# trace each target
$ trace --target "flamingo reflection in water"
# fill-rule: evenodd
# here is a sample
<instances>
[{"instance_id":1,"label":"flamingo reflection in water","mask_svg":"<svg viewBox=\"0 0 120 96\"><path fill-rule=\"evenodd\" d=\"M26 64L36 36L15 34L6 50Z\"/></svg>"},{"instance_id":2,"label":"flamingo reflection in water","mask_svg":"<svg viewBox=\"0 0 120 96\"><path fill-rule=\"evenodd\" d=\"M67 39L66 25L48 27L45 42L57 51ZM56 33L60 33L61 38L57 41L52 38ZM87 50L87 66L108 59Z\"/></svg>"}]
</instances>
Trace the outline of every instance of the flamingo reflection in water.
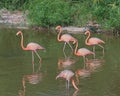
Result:
<instances>
[{"instance_id":1,"label":"flamingo reflection in water","mask_svg":"<svg viewBox=\"0 0 120 96\"><path fill-rule=\"evenodd\" d=\"M68 58L70 57L66 58L60 58L58 61L58 69L64 69L69 68L74 66L71 65L74 65L77 60L73 58Z\"/></svg>"},{"instance_id":2,"label":"flamingo reflection in water","mask_svg":"<svg viewBox=\"0 0 120 96\"><path fill-rule=\"evenodd\" d=\"M66 84L66 89L70 90L69 89L70 81L71 81L73 86L76 90L80 90L79 89L76 85L73 77L74 77L74 73L70 70L64 70L60 72L56 77L56 79L61 78L66 79L67 83Z\"/></svg>"},{"instance_id":3,"label":"flamingo reflection in water","mask_svg":"<svg viewBox=\"0 0 120 96\"><path fill-rule=\"evenodd\" d=\"M32 73L33 74L25 75L23 76L22 81L22 85L23 89L21 90L19 90L18 94L19 92L19 96L25 96L26 88L26 83L32 84L33 85L37 84L43 80L43 76L46 75L42 72L40 72L39 67L37 71Z\"/></svg>"},{"instance_id":4,"label":"flamingo reflection in water","mask_svg":"<svg viewBox=\"0 0 120 96\"><path fill-rule=\"evenodd\" d=\"M96 70L101 67L104 63L104 60L102 59L92 59L90 60L86 59L86 68L92 72L98 71Z\"/></svg>"},{"instance_id":5,"label":"flamingo reflection in water","mask_svg":"<svg viewBox=\"0 0 120 96\"><path fill-rule=\"evenodd\" d=\"M37 84L42 81L43 75L42 73L35 73L28 75L24 75L22 79L22 83L23 89L21 90L19 90L19 96L25 96L26 88L26 82L30 84L34 84L32 85Z\"/></svg>"},{"instance_id":6,"label":"flamingo reflection in water","mask_svg":"<svg viewBox=\"0 0 120 96\"><path fill-rule=\"evenodd\" d=\"M77 60L77 59L73 57L73 54L69 53L71 54L69 54L64 53L64 57L59 58L58 61L58 69L61 69L59 70L63 69L62 70L65 69L73 68L73 64L74 66L75 64Z\"/></svg>"},{"instance_id":7,"label":"flamingo reflection in water","mask_svg":"<svg viewBox=\"0 0 120 96\"><path fill-rule=\"evenodd\" d=\"M79 90L75 90L72 96L78 96L78 94ZM68 94L68 96L69 96L69 95Z\"/></svg>"},{"instance_id":8,"label":"flamingo reflection in water","mask_svg":"<svg viewBox=\"0 0 120 96\"><path fill-rule=\"evenodd\" d=\"M72 90L66 90L66 95L64 96L79 96L79 94L80 90L74 90L73 94L71 91Z\"/></svg>"},{"instance_id":9,"label":"flamingo reflection in water","mask_svg":"<svg viewBox=\"0 0 120 96\"><path fill-rule=\"evenodd\" d=\"M90 77L91 73L90 71L84 68L82 69L81 67L79 70L78 68L75 72L76 80L77 80L77 84L79 84L79 77L82 78Z\"/></svg>"},{"instance_id":10,"label":"flamingo reflection in water","mask_svg":"<svg viewBox=\"0 0 120 96\"><path fill-rule=\"evenodd\" d=\"M86 68L79 69L75 71L75 74L78 85L79 83L79 77L82 78L90 77L90 75L94 72L96 72L98 68L99 68L103 65L104 61L105 60L97 59L88 59L90 60L86 59Z\"/></svg>"}]
</instances>

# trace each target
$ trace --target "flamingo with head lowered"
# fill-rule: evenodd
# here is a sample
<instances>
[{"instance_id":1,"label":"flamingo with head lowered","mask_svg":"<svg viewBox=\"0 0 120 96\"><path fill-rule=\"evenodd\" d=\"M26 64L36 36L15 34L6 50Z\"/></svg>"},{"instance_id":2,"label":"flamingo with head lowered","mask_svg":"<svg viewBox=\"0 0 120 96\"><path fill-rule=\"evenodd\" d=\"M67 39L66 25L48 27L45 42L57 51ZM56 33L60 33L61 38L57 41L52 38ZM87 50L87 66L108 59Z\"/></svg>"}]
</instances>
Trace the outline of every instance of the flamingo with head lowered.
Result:
<instances>
[{"instance_id":1,"label":"flamingo with head lowered","mask_svg":"<svg viewBox=\"0 0 120 96\"><path fill-rule=\"evenodd\" d=\"M90 39L90 31L86 31L85 34L85 35L89 35L88 36L85 41L85 44L91 46L93 46L93 52L95 52L95 45L97 45L103 49L103 56L104 54L104 47L100 44L104 44L106 43L102 40L96 37L91 37Z\"/></svg>"},{"instance_id":2,"label":"flamingo with head lowered","mask_svg":"<svg viewBox=\"0 0 120 96\"><path fill-rule=\"evenodd\" d=\"M45 48L36 43L32 42L28 43L26 47L24 47L23 34L21 31L19 31L15 34L18 35L22 36L21 37L21 45L22 49L27 51L28 50L32 51L32 63L33 65L34 66L34 53L37 55L40 60L40 64L42 60L40 56L37 51L37 50L41 50L39 49L44 50ZM33 69L35 68L33 67Z\"/></svg>"},{"instance_id":3,"label":"flamingo with head lowered","mask_svg":"<svg viewBox=\"0 0 120 96\"><path fill-rule=\"evenodd\" d=\"M62 78L66 79L67 82L66 87L68 90L69 88L69 84L71 79L73 87L77 90L79 90L75 83L74 78L73 80L74 73L70 70L64 70L62 71L57 75L56 80L58 78Z\"/></svg>"},{"instance_id":4,"label":"flamingo with head lowered","mask_svg":"<svg viewBox=\"0 0 120 96\"><path fill-rule=\"evenodd\" d=\"M71 42L69 41L73 42L73 44L77 42L77 39L73 37L69 34L65 34L61 35L62 31L62 27L61 26L57 26L56 29L58 31L59 31L57 38L58 41L62 41L66 43L64 43L63 52L64 52L66 45L67 43L73 52L73 49L69 42Z\"/></svg>"}]
</instances>

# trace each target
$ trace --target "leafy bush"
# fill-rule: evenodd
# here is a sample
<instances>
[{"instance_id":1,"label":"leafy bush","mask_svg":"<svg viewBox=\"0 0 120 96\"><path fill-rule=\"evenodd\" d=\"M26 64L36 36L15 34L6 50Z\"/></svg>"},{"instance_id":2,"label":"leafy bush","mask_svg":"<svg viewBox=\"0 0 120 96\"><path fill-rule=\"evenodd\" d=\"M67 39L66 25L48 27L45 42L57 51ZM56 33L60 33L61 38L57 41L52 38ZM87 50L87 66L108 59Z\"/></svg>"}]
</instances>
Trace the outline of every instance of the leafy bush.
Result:
<instances>
[{"instance_id":1,"label":"leafy bush","mask_svg":"<svg viewBox=\"0 0 120 96\"><path fill-rule=\"evenodd\" d=\"M65 0L31 0L30 4L29 5L29 12L28 16L31 23L32 24L41 26L46 27L52 26L60 24L63 25L70 24L72 22L71 19L71 12L70 3L68 2L63 1Z\"/></svg>"},{"instance_id":2,"label":"leafy bush","mask_svg":"<svg viewBox=\"0 0 120 96\"><path fill-rule=\"evenodd\" d=\"M109 14L109 18L105 21L108 23L107 26L109 28L114 28L112 29L120 27L120 1L119 4L116 2L114 2L108 5L109 7L109 12L108 10Z\"/></svg>"},{"instance_id":3,"label":"leafy bush","mask_svg":"<svg viewBox=\"0 0 120 96\"><path fill-rule=\"evenodd\" d=\"M92 11L92 16L97 18L95 19L100 22L98 23L102 23L100 24L105 28L109 29L112 28L110 29L114 28L118 28L120 25L119 21L120 23L120 8L119 10L120 6L120 1L118 0L113 1L115 0L92 0L92 2L98 1L100 2L93 3L91 13Z\"/></svg>"},{"instance_id":4,"label":"leafy bush","mask_svg":"<svg viewBox=\"0 0 120 96\"><path fill-rule=\"evenodd\" d=\"M90 6L90 2L89 2L85 0L75 0L71 7L72 7L72 12L73 16L72 14L73 25L76 26L85 26L88 21L92 20L92 19L91 15L92 17L91 13L90 8L91 10Z\"/></svg>"},{"instance_id":5,"label":"leafy bush","mask_svg":"<svg viewBox=\"0 0 120 96\"><path fill-rule=\"evenodd\" d=\"M24 3L28 2L30 0L0 0L0 8L6 8L10 10L13 10L20 9L20 7L22 7Z\"/></svg>"}]
</instances>

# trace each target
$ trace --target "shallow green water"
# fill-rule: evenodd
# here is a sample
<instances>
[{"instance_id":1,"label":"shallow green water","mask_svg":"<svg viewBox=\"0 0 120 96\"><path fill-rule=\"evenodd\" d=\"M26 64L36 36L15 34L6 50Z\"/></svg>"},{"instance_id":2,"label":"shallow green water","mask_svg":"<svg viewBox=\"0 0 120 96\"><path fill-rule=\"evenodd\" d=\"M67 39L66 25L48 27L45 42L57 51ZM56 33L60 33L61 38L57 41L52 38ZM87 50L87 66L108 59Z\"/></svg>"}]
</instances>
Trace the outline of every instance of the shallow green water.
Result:
<instances>
[{"instance_id":1,"label":"shallow green water","mask_svg":"<svg viewBox=\"0 0 120 96\"><path fill-rule=\"evenodd\" d=\"M102 57L102 50L98 47L96 47L96 61L89 61L91 65L96 64L101 65L96 67L91 67L91 72L89 77L87 77L83 78L79 77L80 82L77 86L79 87L79 91L75 91L75 90L70 82L70 87L69 92L66 88L66 81L62 79L55 79L59 72L65 69L68 69L73 71L74 72L79 69L82 69L84 64L83 63L83 59L84 58L75 56L70 54L70 48L67 46L66 54L68 58L67 60L71 60L69 61L75 64L71 64L69 67L65 67L68 65L61 65L64 63L62 62L66 60L65 58L62 50L63 44L62 42L58 42L56 39L57 34L55 33L45 32L47 33L41 32L36 32L32 30L23 30L24 38L24 45L26 46L27 43L32 41L37 43L46 48L46 53L41 50L38 51L40 55L42 58L42 66L39 71L39 65L37 57L35 57L35 69L34 67L35 72L33 73L32 65L31 60L31 52L29 51L24 51L21 49L20 42L20 37L16 36L16 32L19 30L11 29L0 29L0 45L1 43L0 52L0 96L120 96L120 91L119 93L120 87L120 50L120 38L115 38L106 36L101 34L97 35L98 34L94 35L102 39L107 43L104 45L105 49L105 55L106 56ZM85 47L91 50L93 48L91 47L85 46L84 41L86 37L83 34L79 35L74 35L79 41L79 47ZM88 56L89 59L92 59L92 56Z\"/></svg>"}]
</instances>

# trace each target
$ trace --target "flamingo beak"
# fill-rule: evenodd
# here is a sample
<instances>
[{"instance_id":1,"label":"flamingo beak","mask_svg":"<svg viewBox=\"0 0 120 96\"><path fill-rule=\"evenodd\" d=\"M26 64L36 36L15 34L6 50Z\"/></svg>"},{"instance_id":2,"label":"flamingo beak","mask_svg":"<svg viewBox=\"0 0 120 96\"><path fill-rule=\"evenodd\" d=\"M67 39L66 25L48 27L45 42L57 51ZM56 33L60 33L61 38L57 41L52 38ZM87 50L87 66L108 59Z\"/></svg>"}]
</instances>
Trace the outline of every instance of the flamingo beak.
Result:
<instances>
[{"instance_id":1,"label":"flamingo beak","mask_svg":"<svg viewBox=\"0 0 120 96\"><path fill-rule=\"evenodd\" d=\"M58 76L60 75L56 76L56 80L60 77Z\"/></svg>"},{"instance_id":2,"label":"flamingo beak","mask_svg":"<svg viewBox=\"0 0 120 96\"><path fill-rule=\"evenodd\" d=\"M87 35L87 32L85 32L85 35Z\"/></svg>"},{"instance_id":3,"label":"flamingo beak","mask_svg":"<svg viewBox=\"0 0 120 96\"><path fill-rule=\"evenodd\" d=\"M18 37L18 32L16 34Z\"/></svg>"}]
</instances>

